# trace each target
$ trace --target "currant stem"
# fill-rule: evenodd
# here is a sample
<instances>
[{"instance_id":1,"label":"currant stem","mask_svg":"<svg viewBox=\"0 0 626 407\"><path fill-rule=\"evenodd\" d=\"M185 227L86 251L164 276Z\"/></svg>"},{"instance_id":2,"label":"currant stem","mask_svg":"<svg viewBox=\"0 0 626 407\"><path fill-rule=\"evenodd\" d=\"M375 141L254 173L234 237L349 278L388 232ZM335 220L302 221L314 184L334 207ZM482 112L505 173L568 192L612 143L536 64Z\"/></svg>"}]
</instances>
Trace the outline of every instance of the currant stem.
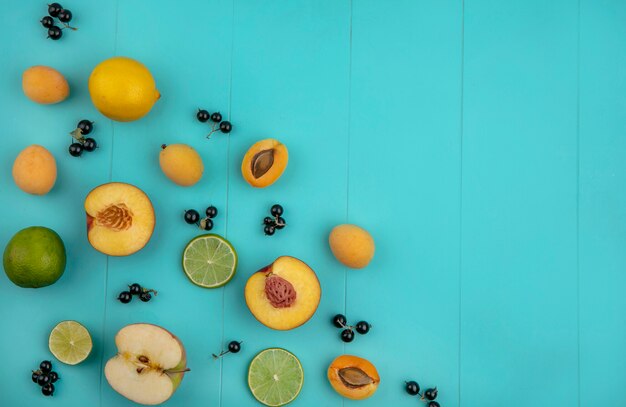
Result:
<instances>
[{"instance_id":1,"label":"currant stem","mask_svg":"<svg viewBox=\"0 0 626 407\"><path fill-rule=\"evenodd\" d=\"M148 289L144 288L143 287L142 292L147 293L145 292L149 293L153 293L156 297L158 294L158 292L157 291L153 289Z\"/></svg>"},{"instance_id":2,"label":"currant stem","mask_svg":"<svg viewBox=\"0 0 626 407\"><path fill-rule=\"evenodd\" d=\"M214 359L218 359L227 354L231 352L228 350L225 351L223 351L218 355L212 354L212 355Z\"/></svg>"},{"instance_id":3,"label":"currant stem","mask_svg":"<svg viewBox=\"0 0 626 407\"><path fill-rule=\"evenodd\" d=\"M66 23L62 23L64 27L65 28L66 28L70 29L74 31L78 30L78 28L70 26L70 25Z\"/></svg>"}]
</instances>

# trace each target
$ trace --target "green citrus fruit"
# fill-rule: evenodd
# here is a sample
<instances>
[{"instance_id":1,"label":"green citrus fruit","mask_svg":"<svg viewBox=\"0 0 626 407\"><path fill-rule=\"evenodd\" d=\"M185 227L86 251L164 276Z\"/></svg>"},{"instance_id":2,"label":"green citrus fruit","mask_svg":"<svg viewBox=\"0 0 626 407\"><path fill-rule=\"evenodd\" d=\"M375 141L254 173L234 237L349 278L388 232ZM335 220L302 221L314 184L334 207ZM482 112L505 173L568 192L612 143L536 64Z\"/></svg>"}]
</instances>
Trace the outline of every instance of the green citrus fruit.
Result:
<instances>
[{"instance_id":1,"label":"green citrus fruit","mask_svg":"<svg viewBox=\"0 0 626 407\"><path fill-rule=\"evenodd\" d=\"M182 262L184 271L188 277L194 284L207 288L215 288L223 286L230 281L236 272L237 262L237 255L235 250L229 242L220 236L213 234L207 234L196 237L189 242L184 250Z\"/></svg>"},{"instance_id":2,"label":"green citrus fruit","mask_svg":"<svg viewBox=\"0 0 626 407\"><path fill-rule=\"evenodd\" d=\"M49 336L49 348L52 354L60 361L66 364L75 365L86 359L92 350L92 340L90 335L86 328L81 324L75 321L62 321L54 327Z\"/></svg>"},{"instance_id":3,"label":"green citrus fruit","mask_svg":"<svg viewBox=\"0 0 626 407\"><path fill-rule=\"evenodd\" d=\"M44 287L52 284L58 280L64 272L66 264L66 254L63 242L58 234L49 228L36 226L24 229L15 234L6 246L3 257L3 267L8 278L16 285L26 288L35 288Z\"/></svg>"},{"instance_id":4,"label":"green citrus fruit","mask_svg":"<svg viewBox=\"0 0 626 407\"><path fill-rule=\"evenodd\" d=\"M250 364L248 374L248 381L249 387L253 395L258 401L267 406L282 406L289 403L295 399L299 394L304 382L304 372L301 364L295 355L281 348L270 348L261 352L254 358Z\"/></svg>"}]
</instances>

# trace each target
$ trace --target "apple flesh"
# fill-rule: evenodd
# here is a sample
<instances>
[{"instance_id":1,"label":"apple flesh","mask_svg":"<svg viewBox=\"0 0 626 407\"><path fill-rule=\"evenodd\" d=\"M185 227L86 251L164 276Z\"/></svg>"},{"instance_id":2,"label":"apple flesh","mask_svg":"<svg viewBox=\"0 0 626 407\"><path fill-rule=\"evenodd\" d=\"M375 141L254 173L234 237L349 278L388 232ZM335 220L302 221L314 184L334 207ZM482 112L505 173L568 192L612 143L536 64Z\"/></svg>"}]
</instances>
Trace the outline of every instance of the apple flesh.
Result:
<instances>
[{"instance_id":1,"label":"apple flesh","mask_svg":"<svg viewBox=\"0 0 626 407\"><path fill-rule=\"evenodd\" d=\"M174 335L168 331L156 325L140 323L128 325L120 330L114 339L119 353L107 361L104 372L107 380L113 389L123 396L134 402L145 405L155 405L163 403L171 397L178 387L187 371L185 350L181 341Z\"/></svg>"}]
</instances>

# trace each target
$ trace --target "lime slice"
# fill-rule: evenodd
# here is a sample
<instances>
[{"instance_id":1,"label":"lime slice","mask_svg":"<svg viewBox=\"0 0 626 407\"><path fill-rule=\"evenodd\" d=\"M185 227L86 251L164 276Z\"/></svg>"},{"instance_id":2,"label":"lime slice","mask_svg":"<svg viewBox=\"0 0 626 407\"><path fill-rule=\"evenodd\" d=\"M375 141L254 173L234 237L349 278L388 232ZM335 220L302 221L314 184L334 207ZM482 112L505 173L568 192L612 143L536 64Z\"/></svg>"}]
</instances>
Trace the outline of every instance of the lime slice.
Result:
<instances>
[{"instance_id":1,"label":"lime slice","mask_svg":"<svg viewBox=\"0 0 626 407\"><path fill-rule=\"evenodd\" d=\"M300 362L295 355L283 349L277 348L270 348L261 352L254 358L250 364L248 374L248 382L251 392L258 401L267 406L282 406L287 404L294 400L298 395L303 385L304 379L304 373Z\"/></svg>"},{"instance_id":2,"label":"lime slice","mask_svg":"<svg viewBox=\"0 0 626 407\"><path fill-rule=\"evenodd\" d=\"M84 326L75 321L62 321L54 327L49 336L49 348L51 352L59 361L69 365L75 365L86 359L92 350L92 340L90 334Z\"/></svg>"},{"instance_id":3,"label":"lime slice","mask_svg":"<svg viewBox=\"0 0 626 407\"><path fill-rule=\"evenodd\" d=\"M215 288L223 286L230 281L236 272L237 260L237 255L235 250L229 242L220 236L213 234L206 234L195 238L188 243L184 251L182 260L184 272L193 283L199 286L207 288Z\"/></svg>"}]
</instances>

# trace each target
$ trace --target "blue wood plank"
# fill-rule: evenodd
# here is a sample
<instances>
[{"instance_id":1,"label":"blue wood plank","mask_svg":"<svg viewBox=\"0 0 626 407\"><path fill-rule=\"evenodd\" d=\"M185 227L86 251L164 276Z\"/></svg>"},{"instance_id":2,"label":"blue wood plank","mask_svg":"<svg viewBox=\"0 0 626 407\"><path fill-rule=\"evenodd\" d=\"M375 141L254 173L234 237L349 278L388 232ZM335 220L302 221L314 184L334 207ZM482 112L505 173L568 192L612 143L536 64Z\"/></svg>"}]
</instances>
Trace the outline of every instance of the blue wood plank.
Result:
<instances>
[{"instance_id":1,"label":"blue wood plank","mask_svg":"<svg viewBox=\"0 0 626 407\"><path fill-rule=\"evenodd\" d=\"M345 171L347 152L349 53L349 8L347 2L309 1L235 1L232 107L232 117L238 133L232 135L230 156L228 237L239 251L239 274L225 287L224 343L237 338L244 341L241 353L223 359L222 406L256 405L247 385L247 368L252 357L263 348L279 346L292 351L302 362L305 372L305 385L294 406L340 406L342 402L329 385L325 375L328 364L343 350L337 331L329 322L334 313L342 311L344 303L344 274L328 250L326 236L331 226L344 218L347 193ZM305 261L316 271L322 286L322 299L315 316L303 326L287 332L274 331L258 323L248 310L243 299L243 289L248 276L281 255L291 255ZM269 137L277 138L289 148L289 164L283 176L273 185L264 189L251 188L242 178L240 169L242 156L255 141ZM270 237L263 235L262 221L273 203L283 204L287 227Z\"/></svg>"},{"instance_id":2,"label":"blue wood plank","mask_svg":"<svg viewBox=\"0 0 626 407\"><path fill-rule=\"evenodd\" d=\"M622 1L582 1L580 15L580 214L580 354L581 406L601 405L626 406L626 393L620 390L626 381L626 297L623 292L626 287L626 216L624 210L626 206L626 173L624 167L624 157L626 153L626 43L626 4Z\"/></svg>"},{"instance_id":3,"label":"blue wood plank","mask_svg":"<svg viewBox=\"0 0 626 407\"><path fill-rule=\"evenodd\" d=\"M462 239L461 350L461 404L467 406L528 406L530 393L539 397L542 405L576 406L578 402L577 272L577 1L512 1L506 2L473 0L465 2Z\"/></svg>"},{"instance_id":4,"label":"blue wood plank","mask_svg":"<svg viewBox=\"0 0 626 407\"><path fill-rule=\"evenodd\" d=\"M424 388L439 385L441 405L458 406L460 187L461 117L462 3L458 1L405 1L382 4L376 1L353 2L351 120L349 170L349 206L346 220L370 230L377 244L377 252L371 264L365 270L348 270L347 299L347 316L352 321L367 320L375 326L370 333L346 346L344 351L371 359L381 373L381 386L374 396L358 405L379 406L385 403L396 406L412 406L419 402L403 391L404 380L416 379ZM345 406L358 404L347 400Z\"/></svg>"}]
</instances>

